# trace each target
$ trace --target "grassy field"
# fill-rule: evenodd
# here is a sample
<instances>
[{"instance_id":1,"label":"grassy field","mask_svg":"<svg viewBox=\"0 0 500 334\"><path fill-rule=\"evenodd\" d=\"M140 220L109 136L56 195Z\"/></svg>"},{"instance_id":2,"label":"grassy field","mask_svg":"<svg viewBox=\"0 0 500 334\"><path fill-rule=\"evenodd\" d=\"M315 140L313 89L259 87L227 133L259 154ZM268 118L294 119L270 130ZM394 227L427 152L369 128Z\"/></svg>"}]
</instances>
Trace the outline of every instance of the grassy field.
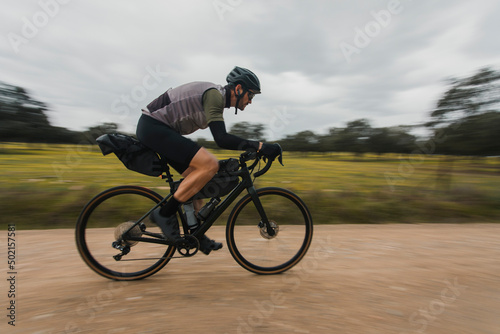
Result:
<instances>
[{"instance_id":1,"label":"grassy field","mask_svg":"<svg viewBox=\"0 0 500 334\"><path fill-rule=\"evenodd\" d=\"M309 207L316 224L347 223L387 223L500 222L500 158L445 157L432 155L369 155L357 156L346 153L312 154L286 153L283 167L276 163L268 174L256 180L256 187L273 186L288 188L300 195ZM149 177L127 170L114 155L103 157L97 146L0 143L1 196L0 200L1 228L5 229L8 223L15 223L18 229L73 227L82 208L90 198L109 187L128 184L148 187L164 195L168 194L168 185L159 178ZM215 151L219 158L237 157L237 152Z\"/></svg>"}]
</instances>

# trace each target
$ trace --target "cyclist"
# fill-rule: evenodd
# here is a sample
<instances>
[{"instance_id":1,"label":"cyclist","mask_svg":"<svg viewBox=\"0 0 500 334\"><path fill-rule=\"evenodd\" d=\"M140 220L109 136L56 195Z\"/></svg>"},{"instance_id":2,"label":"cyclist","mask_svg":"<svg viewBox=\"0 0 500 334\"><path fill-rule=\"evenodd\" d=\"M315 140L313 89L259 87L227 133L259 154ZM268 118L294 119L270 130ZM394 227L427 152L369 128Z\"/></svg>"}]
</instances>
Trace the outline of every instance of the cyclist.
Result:
<instances>
[{"instance_id":1,"label":"cyclist","mask_svg":"<svg viewBox=\"0 0 500 334\"><path fill-rule=\"evenodd\" d=\"M233 150L242 150L253 149L272 159L279 155L281 150L278 144L272 144L244 139L227 133L224 121L223 112L225 108L235 107L235 114L238 110L244 110L247 105L251 103L255 95L261 93L260 82L256 75L250 70L236 66L226 77L227 85L223 86L208 82L192 82L168 90L153 101L143 110L137 126L137 136L140 141L166 158L167 162L185 178L172 197L160 208L156 210L150 215L150 219L161 228L167 240L176 241L180 236L179 227L176 215L179 205L189 200L204 187L207 182L216 174L219 168L218 160L210 152L193 141L183 136L192 133L197 130L209 127L216 144L221 148ZM222 244L210 239L205 234L200 241L200 250L207 255L213 250L221 249ZM196 212L202 207L202 200L197 200L193 202Z\"/></svg>"}]
</instances>

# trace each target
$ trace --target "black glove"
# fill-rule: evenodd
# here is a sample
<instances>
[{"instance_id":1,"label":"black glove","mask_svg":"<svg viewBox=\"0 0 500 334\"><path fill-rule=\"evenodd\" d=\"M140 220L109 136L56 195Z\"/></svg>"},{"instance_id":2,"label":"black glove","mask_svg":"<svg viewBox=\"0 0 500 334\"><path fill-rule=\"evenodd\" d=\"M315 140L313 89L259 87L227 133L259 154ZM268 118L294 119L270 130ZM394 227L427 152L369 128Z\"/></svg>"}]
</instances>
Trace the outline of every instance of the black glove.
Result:
<instances>
[{"instance_id":1,"label":"black glove","mask_svg":"<svg viewBox=\"0 0 500 334\"><path fill-rule=\"evenodd\" d=\"M273 160L282 153L282 150L279 144L273 143L275 144L263 143L261 150L258 152L260 153L265 157L271 160Z\"/></svg>"}]
</instances>

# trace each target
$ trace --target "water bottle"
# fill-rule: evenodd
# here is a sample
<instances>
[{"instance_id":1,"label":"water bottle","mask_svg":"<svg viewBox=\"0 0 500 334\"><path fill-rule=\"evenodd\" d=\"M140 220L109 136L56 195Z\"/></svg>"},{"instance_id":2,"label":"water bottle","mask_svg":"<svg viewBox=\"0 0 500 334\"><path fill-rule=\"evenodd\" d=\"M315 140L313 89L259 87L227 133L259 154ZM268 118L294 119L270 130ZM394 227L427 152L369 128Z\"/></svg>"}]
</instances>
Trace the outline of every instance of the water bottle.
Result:
<instances>
[{"instance_id":1,"label":"water bottle","mask_svg":"<svg viewBox=\"0 0 500 334\"><path fill-rule=\"evenodd\" d=\"M221 199L217 197L213 197L204 207L202 207L198 213L198 217L202 220L206 220L211 213L219 203L220 203Z\"/></svg>"},{"instance_id":2,"label":"water bottle","mask_svg":"<svg viewBox=\"0 0 500 334\"><path fill-rule=\"evenodd\" d=\"M188 226L190 230L195 229L197 226L198 228L198 220L195 214L195 212L194 207L192 202L188 202L184 204L184 210L186 215L187 223Z\"/></svg>"}]
</instances>

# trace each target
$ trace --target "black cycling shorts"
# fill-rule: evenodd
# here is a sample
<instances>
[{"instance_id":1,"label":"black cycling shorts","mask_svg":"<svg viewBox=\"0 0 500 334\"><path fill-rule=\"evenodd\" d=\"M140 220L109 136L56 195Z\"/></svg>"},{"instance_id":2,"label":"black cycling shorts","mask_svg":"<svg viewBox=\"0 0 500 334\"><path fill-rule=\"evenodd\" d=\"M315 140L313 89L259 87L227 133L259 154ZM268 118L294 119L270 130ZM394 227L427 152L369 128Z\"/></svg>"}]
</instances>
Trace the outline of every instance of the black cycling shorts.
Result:
<instances>
[{"instance_id":1,"label":"black cycling shorts","mask_svg":"<svg viewBox=\"0 0 500 334\"><path fill-rule=\"evenodd\" d=\"M167 163L174 168L177 172L181 174L188 168L191 161L201 147L195 142L183 136L167 125L153 118L143 114L140 118L137 127L136 134L138 139L145 145L158 153L162 156L166 158Z\"/></svg>"}]
</instances>

